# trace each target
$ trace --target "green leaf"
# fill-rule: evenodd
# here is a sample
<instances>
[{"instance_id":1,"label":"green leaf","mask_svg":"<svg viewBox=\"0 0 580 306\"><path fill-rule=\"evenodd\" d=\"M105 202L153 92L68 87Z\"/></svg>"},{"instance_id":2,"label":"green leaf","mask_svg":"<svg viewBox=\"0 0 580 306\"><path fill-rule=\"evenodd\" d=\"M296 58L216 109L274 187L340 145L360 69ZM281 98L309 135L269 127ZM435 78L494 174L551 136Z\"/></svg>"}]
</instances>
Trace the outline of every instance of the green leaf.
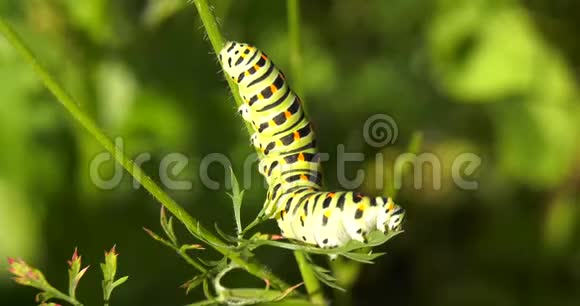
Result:
<instances>
[{"instance_id":1,"label":"green leaf","mask_svg":"<svg viewBox=\"0 0 580 306\"><path fill-rule=\"evenodd\" d=\"M143 228L144 231L155 240L160 242L169 247L173 249L174 245L168 241L164 239L152 231L146 228Z\"/></svg>"},{"instance_id":2,"label":"green leaf","mask_svg":"<svg viewBox=\"0 0 580 306\"><path fill-rule=\"evenodd\" d=\"M248 247L255 248L265 245L267 245L292 250L298 250L313 254L330 255L328 256L337 255L345 256L344 255L353 251L376 246L383 244L395 236L403 232L404 231L390 232L386 234L386 235L379 231L374 231L368 234L366 243L354 240L350 241L345 245L338 248L326 249L311 245L307 245L297 241L291 243L271 240L252 240L238 239L248 244ZM354 257L358 257L358 255L354 255Z\"/></svg>"},{"instance_id":3,"label":"green leaf","mask_svg":"<svg viewBox=\"0 0 580 306\"><path fill-rule=\"evenodd\" d=\"M218 234L219 235L227 241L232 242L237 242L238 240L236 237L229 235L220 229L216 222L214 225L214 227L215 229Z\"/></svg>"},{"instance_id":4,"label":"green leaf","mask_svg":"<svg viewBox=\"0 0 580 306\"><path fill-rule=\"evenodd\" d=\"M351 252L349 253L342 253L341 255L352 260L363 263L372 264L374 263L373 260L385 254L386 253L375 253L371 254L357 253Z\"/></svg>"},{"instance_id":5,"label":"green leaf","mask_svg":"<svg viewBox=\"0 0 580 306\"><path fill-rule=\"evenodd\" d=\"M239 288L223 290L217 300L229 305L253 305L258 303L273 302L281 301L293 292L299 287L302 286L302 282L284 291L270 290L266 290L259 288ZM300 301L305 302L305 300L300 300L296 299L295 301ZM311 305L309 302L307 305Z\"/></svg>"},{"instance_id":6,"label":"green leaf","mask_svg":"<svg viewBox=\"0 0 580 306\"><path fill-rule=\"evenodd\" d=\"M123 276L125 277L122 277L113 282L112 287L112 289L116 288L116 287L121 285L127 281L128 280L128 276Z\"/></svg>"},{"instance_id":7,"label":"green leaf","mask_svg":"<svg viewBox=\"0 0 580 306\"><path fill-rule=\"evenodd\" d=\"M227 193L231 198L233 203L235 222L236 222L237 232L238 236L243 233L243 228L241 222L241 208L244 192L244 190L240 190L238 182L234 172L232 168L230 168L230 174L231 172L230 178L231 180L232 194Z\"/></svg>"},{"instance_id":8,"label":"green leaf","mask_svg":"<svg viewBox=\"0 0 580 306\"><path fill-rule=\"evenodd\" d=\"M115 281L115 277L117 270L117 260L118 254L116 250L114 245L113 248L109 252L105 252L105 263L100 264L103 274L102 288L103 290L103 297L104 301L109 301L112 291L118 286L125 282L129 278L126 276L121 278Z\"/></svg>"},{"instance_id":9,"label":"green leaf","mask_svg":"<svg viewBox=\"0 0 580 306\"><path fill-rule=\"evenodd\" d=\"M219 269L223 269L227 264L227 257L224 257L220 260L216 260L212 261L208 260L205 260L201 258L198 258L199 261L206 266L210 267L214 267L219 270Z\"/></svg>"},{"instance_id":10,"label":"green leaf","mask_svg":"<svg viewBox=\"0 0 580 306\"><path fill-rule=\"evenodd\" d=\"M312 263L312 267L314 272L314 274L318 280L330 287L341 291L345 291L345 289L341 287L335 282L337 280L331 275L330 275L328 270Z\"/></svg>"},{"instance_id":11,"label":"green leaf","mask_svg":"<svg viewBox=\"0 0 580 306\"><path fill-rule=\"evenodd\" d=\"M43 291L45 292L38 293L36 296L36 301L45 302L51 299L52 299L56 298L56 294L55 294L51 292Z\"/></svg>"},{"instance_id":12,"label":"green leaf","mask_svg":"<svg viewBox=\"0 0 580 306\"><path fill-rule=\"evenodd\" d=\"M187 294L193 289L199 286L200 285L207 279L208 275L206 274L199 274L201 275L197 275L193 278L185 283L180 287L185 288Z\"/></svg>"},{"instance_id":13,"label":"green leaf","mask_svg":"<svg viewBox=\"0 0 580 306\"><path fill-rule=\"evenodd\" d=\"M164 206L161 206L160 219L160 223L163 229L167 236L171 241L174 245L177 245L177 239L173 229L173 217L171 217L167 218L167 217Z\"/></svg>"}]
</instances>

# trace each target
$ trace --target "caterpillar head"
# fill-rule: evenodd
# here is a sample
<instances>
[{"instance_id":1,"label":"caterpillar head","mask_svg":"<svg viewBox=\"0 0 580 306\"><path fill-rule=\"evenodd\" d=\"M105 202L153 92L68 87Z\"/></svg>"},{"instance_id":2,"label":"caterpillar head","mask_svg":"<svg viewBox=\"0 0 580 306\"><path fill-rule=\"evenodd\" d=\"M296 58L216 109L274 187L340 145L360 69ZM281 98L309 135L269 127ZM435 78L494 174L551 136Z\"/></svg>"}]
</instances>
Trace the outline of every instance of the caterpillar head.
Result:
<instances>
[{"instance_id":1,"label":"caterpillar head","mask_svg":"<svg viewBox=\"0 0 580 306\"><path fill-rule=\"evenodd\" d=\"M382 204L382 209L383 213L379 214L377 222L377 228L384 232L401 230L402 226L405 216L405 210L401 207L399 205L395 204L391 197L387 198L377 198L377 201Z\"/></svg>"},{"instance_id":2,"label":"caterpillar head","mask_svg":"<svg viewBox=\"0 0 580 306\"><path fill-rule=\"evenodd\" d=\"M397 231L402 229L402 224L404 220L405 216L405 210L401 207L397 205L395 205L391 214L389 220L387 224L387 228L391 231Z\"/></svg>"},{"instance_id":3,"label":"caterpillar head","mask_svg":"<svg viewBox=\"0 0 580 306\"><path fill-rule=\"evenodd\" d=\"M218 55L218 59L219 59L223 68L232 80L237 81L238 76L252 67L251 63L248 62L254 52L258 52L256 48L250 45L244 43L240 43L233 41L231 41L226 43Z\"/></svg>"}]
</instances>

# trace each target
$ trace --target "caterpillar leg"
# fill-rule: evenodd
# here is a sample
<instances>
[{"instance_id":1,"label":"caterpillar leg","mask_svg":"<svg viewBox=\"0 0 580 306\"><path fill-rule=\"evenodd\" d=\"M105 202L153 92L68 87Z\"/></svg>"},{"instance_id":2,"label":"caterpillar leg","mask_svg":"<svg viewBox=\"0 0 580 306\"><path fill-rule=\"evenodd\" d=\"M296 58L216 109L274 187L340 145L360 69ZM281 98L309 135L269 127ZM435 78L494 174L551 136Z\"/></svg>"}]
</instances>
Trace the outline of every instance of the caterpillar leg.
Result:
<instances>
[{"instance_id":1,"label":"caterpillar leg","mask_svg":"<svg viewBox=\"0 0 580 306\"><path fill-rule=\"evenodd\" d=\"M250 138L250 143L254 146L256 146L257 143L258 133L256 132L252 134Z\"/></svg>"},{"instance_id":2,"label":"caterpillar leg","mask_svg":"<svg viewBox=\"0 0 580 306\"><path fill-rule=\"evenodd\" d=\"M250 140L251 145L255 147L255 148L260 150L264 147L263 146L260 140L260 134L257 132L256 132L251 135ZM264 159L260 160L263 161Z\"/></svg>"},{"instance_id":3,"label":"caterpillar leg","mask_svg":"<svg viewBox=\"0 0 580 306\"><path fill-rule=\"evenodd\" d=\"M249 121L251 120L250 115L250 109L248 105L247 104L243 104L238 107L238 112L242 117L245 121Z\"/></svg>"}]
</instances>

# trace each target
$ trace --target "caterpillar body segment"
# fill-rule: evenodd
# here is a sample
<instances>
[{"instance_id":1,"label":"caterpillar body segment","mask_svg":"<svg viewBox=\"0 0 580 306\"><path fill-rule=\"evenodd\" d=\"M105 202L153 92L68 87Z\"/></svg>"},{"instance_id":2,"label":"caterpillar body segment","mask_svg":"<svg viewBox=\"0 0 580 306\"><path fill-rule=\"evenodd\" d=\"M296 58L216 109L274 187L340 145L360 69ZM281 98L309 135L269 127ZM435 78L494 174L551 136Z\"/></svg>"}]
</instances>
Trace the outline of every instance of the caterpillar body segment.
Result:
<instances>
[{"instance_id":1,"label":"caterpillar body segment","mask_svg":"<svg viewBox=\"0 0 580 306\"><path fill-rule=\"evenodd\" d=\"M268 156L273 154L278 155L282 154L296 148L301 148L307 146L309 146L311 150L316 151L313 131L309 123L310 122L303 122L292 130L284 131L274 136L268 136L257 133L254 133L251 140L254 146L261 151L264 155Z\"/></svg>"},{"instance_id":2,"label":"caterpillar body segment","mask_svg":"<svg viewBox=\"0 0 580 306\"><path fill-rule=\"evenodd\" d=\"M258 169L261 174L266 177L269 185L271 185L272 178L280 177L283 172L295 170L302 170L303 172L314 171L318 172L321 177L322 175L322 171L320 161L320 155L312 149L294 153L287 153L283 155L262 158L258 166Z\"/></svg>"}]
</instances>

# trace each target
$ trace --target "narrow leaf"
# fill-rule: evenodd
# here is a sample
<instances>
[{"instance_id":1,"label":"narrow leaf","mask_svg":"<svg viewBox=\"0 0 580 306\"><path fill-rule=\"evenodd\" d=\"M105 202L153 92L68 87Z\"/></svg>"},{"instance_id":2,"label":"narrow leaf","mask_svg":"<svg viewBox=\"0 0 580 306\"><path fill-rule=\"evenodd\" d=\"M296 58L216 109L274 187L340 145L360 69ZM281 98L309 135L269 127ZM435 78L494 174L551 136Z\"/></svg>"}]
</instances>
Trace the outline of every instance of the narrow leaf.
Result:
<instances>
[{"instance_id":1,"label":"narrow leaf","mask_svg":"<svg viewBox=\"0 0 580 306\"><path fill-rule=\"evenodd\" d=\"M144 231L155 240L158 241L171 248L173 248L173 245L168 241L164 239L150 230L146 228L143 228Z\"/></svg>"},{"instance_id":2,"label":"narrow leaf","mask_svg":"<svg viewBox=\"0 0 580 306\"><path fill-rule=\"evenodd\" d=\"M242 234L243 230L241 222L241 208L244 191L240 191L239 185L236 177L234 172L232 168L230 168L231 175L230 175L232 191L232 194L227 194L231 197L233 205L235 222L236 222L237 234L240 235Z\"/></svg>"},{"instance_id":3,"label":"narrow leaf","mask_svg":"<svg viewBox=\"0 0 580 306\"><path fill-rule=\"evenodd\" d=\"M376 253L370 254L358 253L354 253L350 252L352 253L342 253L341 255L352 260L363 263L372 264L374 263L373 260L385 254L386 253Z\"/></svg>"},{"instance_id":4,"label":"narrow leaf","mask_svg":"<svg viewBox=\"0 0 580 306\"><path fill-rule=\"evenodd\" d=\"M113 282L112 287L113 289L117 287L118 286L122 285L124 283L128 280L128 276L123 276L125 277L122 277Z\"/></svg>"},{"instance_id":5,"label":"narrow leaf","mask_svg":"<svg viewBox=\"0 0 580 306\"><path fill-rule=\"evenodd\" d=\"M229 235L223 231L218 227L217 222L216 224L215 222L214 227L216 230L216 231L221 237L230 242L237 242L238 240L237 238L230 235Z\"/></svg>"},{"instance_id":6,"label":"narrow leaf","mask_svg":"<svg viewBox=\"0 0 580 306\"><path fill-rule=\"evenodd\" d=\"M207 278L207 275L205 274L199 274L201 275L197 275L193 278L185 283L180 287L185 288L187 294L193 289L197 287L203 283Z\"/></svg>"}]
</instances>

